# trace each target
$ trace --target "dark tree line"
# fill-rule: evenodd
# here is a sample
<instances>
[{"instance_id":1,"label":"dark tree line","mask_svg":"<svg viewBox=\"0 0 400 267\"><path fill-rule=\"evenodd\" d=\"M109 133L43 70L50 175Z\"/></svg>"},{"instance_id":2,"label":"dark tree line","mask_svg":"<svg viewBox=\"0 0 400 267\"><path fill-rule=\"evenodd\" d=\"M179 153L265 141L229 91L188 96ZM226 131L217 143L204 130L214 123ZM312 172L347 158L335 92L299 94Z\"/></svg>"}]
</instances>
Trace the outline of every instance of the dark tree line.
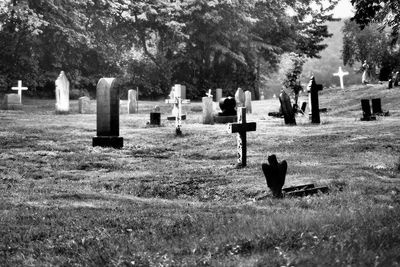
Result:
<instances>
[{"instance_id":1,"label":"dark tree line","mask_svg":"<svg viewBox=\"0 0 400 267\"><path fill-rule=\"evenodd\" d=\"M88 1L72 0L4 0L0 4L0 90L4 92L20 78L31 88L30 93L38 95L53 95L54 81L62 69L66 72L73 88L93 92L99 77L119 77L123 89L138 87L143 97L155 97L168 94L173 83L187 84L189 98L201 97L208 88L222 88L233 91L239 86L251 90L257 94L261 75L276 68L280 55L286 52L293 52L306 57L316 57L324 47L321 43L329 34L324 23L332 18L329 12L337 1L331 0L329 6L323 5L319 1L301 0L240 1L220 0L187 0L183 1L151 0L92 0ZM313 8L309 7L311 2L316 2Z\"/></svg>"}]
</instances>

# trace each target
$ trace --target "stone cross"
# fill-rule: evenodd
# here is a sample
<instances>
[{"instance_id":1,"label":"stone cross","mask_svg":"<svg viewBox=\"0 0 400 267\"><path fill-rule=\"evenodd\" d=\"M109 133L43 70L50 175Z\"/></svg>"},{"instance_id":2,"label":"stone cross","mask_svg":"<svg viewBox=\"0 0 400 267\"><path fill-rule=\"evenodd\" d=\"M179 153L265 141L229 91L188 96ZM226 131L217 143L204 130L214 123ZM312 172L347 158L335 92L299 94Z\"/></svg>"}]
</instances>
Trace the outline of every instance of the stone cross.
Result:
<instances>
[{"instance_id":1,"label":"stone cross","mask_svg":"<svg viewBox=\"0 0 400 267\"><path fill-rule=\"evenodd\" d=\"M97 136L93 137L93 146L109 147L118 148L123 148L123 138L119 136L119 106L120 102L119 97L119 91L115 84L115 78L102 78L98 81L96 92L97 112Z\"/></svg>"},{"instance_id":2,"label":"stone cross","mask_svg":"<svg viewBox=\"0 0 400 267\"><path fill-rule=\"evenodd\" d=\"M211 92L213 90L209 89L208 93L206 93L206 96L210 98L214 97L213 96Z\"/></svg>"},{"instance_id":3,"label":"stone cross","mask_svg":"<svg viewBox=\"0 0 400 267\"><path fill-rule=\"evenodd\" d=\"M174 95L176 96L172 99L169 99L165 100L165 102L170 104L174 104L174 109L177 111L175 115L175 119L176 135L182 135L181 129L182 125L182 104L186 104L190 103L190 100L184 99L181 98L181 94L177 94L175 90Z\"/></svg>"},{"instance_id":4,"label":"stone cross","mask_svg":"<svg viewBox=\"0 0 400 267\"><path fill-rule=\"evenodd\" d=\"M61 71L59 76L58 77L55 82L56 90L55 88L56 102L55 106L56 112L56 113L61 114L68 113L69 111L69 92L70 84L64 72L65 71Z\"/></svg>"},{"instance_id":5,"label":"stone cross","mask_svg":"<svg viewBox=\"0 0 400 267\"><path fill-rule=\"evenodd\" d=\"M18 80L18 85L19 86L10 88L13 90L17 90L18 92L19 98L20 98L19 102L22 103L22 90L28 90L28 88L27 87L23 87L22 85L22 81L20 80Z\"/></svg>"},{"instance_id":6,"label":"stone cross","mask_svg":"<svg viewBox=\"0 0 400 267\"><path fill-rule=\"evenodd\" d=\"M322 90L323 88L324 87L320 84L316 84L314 76L313 78L312 76L307 87L309 95L310 109L310 114L309 114L312 123L316 123L319 124L320 122L319 102L318 92Z\"/></svg>"},{"instance_id":7,"label":"stone cross","mask_svg":"<svg viewBox=\"0 0 400 267\"><path fill-rule=\"evenodd\" d=\"M343 78L344 76L349 74L349 72L345 71L347 72L343 72L342 68L340 66L338 72L333 74L334 76L338 76L340 80L340 83L341 89L344 89L344 85Z\"/></svg>"},{"instance_id":8,"label":"stone cross","mask_svg":"<svg viewBox=\"0 0 400 267\"><path fill-rule=\"evenodd\" d=\"M238 155L237 166L238 168L245 167L247 164L247 142L246 133L249 131L256 131L256 123L254 122L247 123L246 120L246 108L240 107L238 110L238 122L236 123L232 123L228 124L228 133L237 133L237 157Z\"/></svg>"}]
</instances>

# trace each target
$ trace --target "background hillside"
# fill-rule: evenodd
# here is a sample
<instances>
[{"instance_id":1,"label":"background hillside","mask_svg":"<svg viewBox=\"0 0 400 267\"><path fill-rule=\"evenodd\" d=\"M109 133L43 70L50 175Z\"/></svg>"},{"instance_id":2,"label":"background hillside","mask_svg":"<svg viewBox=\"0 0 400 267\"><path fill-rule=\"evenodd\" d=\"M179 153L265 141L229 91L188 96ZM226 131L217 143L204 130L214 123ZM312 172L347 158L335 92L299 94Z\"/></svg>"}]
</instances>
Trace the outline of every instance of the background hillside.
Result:
<instances>
[{"instance_id":1,"label":"background hillside","mask_svg":"<svg viewBox=\"0 0 400 267\"><path fill-rule=\"evenodd\" d=\"M302 85L306 86L311 75L314 75L317 83L325 85L323 88L340 86L339 78L332 75L338 71L340 65L344 71L348 71L350 74L344 77L344 85L352 85L361 83L361 74L359 71L360 67L357 63L352 67L343 65L342 55L343 39L342 29L344 25L344 19L341 20L327 23L328 31L333 34L332 37L326 39L323 43L328 44L327 48L319 53L320 58L309 59L303 66ZM264 96L267 98L271 98L274 94L278 95L282 86L281 83L282 80L281 73L271 74L264 84Z\"/></svg>"}]
</instances>

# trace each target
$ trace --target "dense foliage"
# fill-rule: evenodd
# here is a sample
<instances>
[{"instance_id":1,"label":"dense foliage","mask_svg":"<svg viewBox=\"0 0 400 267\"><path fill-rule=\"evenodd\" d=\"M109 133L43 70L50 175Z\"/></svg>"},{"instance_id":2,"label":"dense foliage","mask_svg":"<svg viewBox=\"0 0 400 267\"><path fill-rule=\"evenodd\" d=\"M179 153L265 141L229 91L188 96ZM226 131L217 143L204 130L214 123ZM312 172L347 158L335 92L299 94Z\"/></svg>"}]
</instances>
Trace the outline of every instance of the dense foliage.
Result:
<instances>
[{"instance_id":1,"label":"dense foliage","mask_svg":"<svg viewBox=\"0 0 400 267\"><path fill-rule=\"evenodd\" d=\"M360 25L362 29L366 26L370 24L375 22L380 24L381 28L387 27L391 28L392 41L396 42L398 39L400 27L400 2L397 0L350 0L357 11L352 19Z\"/></svg>"},{"instance_id":2,"label":"dense foliage","mask_svg":"<svg viewBox=\"0 0 400 267\"><path fill-rule=\"evenodd\" d=\"M343 38L343 52L342 50L343 63L352 66L356 63L360 65L366 60L370 68L369 72L372 76L372 78L383 80L387 80L391 74L392 71L397 71L400 64L400 49L396 46L391 46L391 39L388 33L384 31L380 31L378 25L374 24L365 27L361 30L359 26L353 21L347 20L343 28L344 37Z\"/></svg>"},{"instance_id":3,"label":"dense foliage","mask_svg":"<svg viewBox=\"0 0 400 267\"><path fill-rule=\"evenodd\" d=\"M265 69L273 70L279 61L279 56L285 52L292 52L309 57L316 57L325 46L319 43L329 34L324 23L332 18L329 12L337 1L329 0L330 5L322 5L320 0L315 1L305 0L264 1L202 0L171 1L161 0L109 0L72 1L52 0L7 0L0 2L0 90L5 91L18 79L22 79L31 88L30 92L36 94L52 94L56 77L62 69L66 72L74 88L93 91L98 78L108 76L119 77L123 89L138 87L143 97L154 97L168 94L172 83L184 83L189 88L188 96L192 98L201 96L208 89L218 87L233 91L239 86L254 91L257 97L260 76Z\"/></svg>"}]
</instances>

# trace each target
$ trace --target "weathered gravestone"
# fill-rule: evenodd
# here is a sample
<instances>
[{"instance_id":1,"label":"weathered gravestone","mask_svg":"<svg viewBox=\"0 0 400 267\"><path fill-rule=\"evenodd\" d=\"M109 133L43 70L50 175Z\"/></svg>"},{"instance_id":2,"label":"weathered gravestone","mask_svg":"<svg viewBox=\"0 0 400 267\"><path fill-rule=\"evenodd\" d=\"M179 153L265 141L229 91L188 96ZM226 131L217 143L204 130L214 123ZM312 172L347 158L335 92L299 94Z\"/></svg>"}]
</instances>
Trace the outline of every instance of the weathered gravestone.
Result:
<instances>
[{"instance_id":1,"label":"weathered gravestone","mask_svg":"<svg viewBox=\"0 0 400 267\"><path fill-rule=\"evenodd\" d=\"M23 87L22 85L22 81L20 80L18 80L18 85L17 87L13 87L10 89L18 91L19 101L20 104L22 104L22 90L28 90L28 88L27 87Z\"/></svg>"},{"instance_id":2,"label":"weathered gravestone","mask_svg":"<svg viewBox=\"0 0 400 267\"><path fill-rule=\"evenodd\" d=\"M237 108L238 107L243 107L245 102L245 96L243 90L239 87L235 93L235 99Z\"/></svg>"},{"instance_id":3,"label":"weathered gravestone","mask_svg":"<svg viewBox=\"0 0 400 267\"><path fill-rule=\"evenodd\" d=\"M97 146L119 148L123 148L123 138L119 136L119 91L115 84L115 78L101 78L98 83L96 91L97 113L97 136L93 137L93 146Z\"/></svg>"},{"instance_id":4,"label":"weathered gravestone","mask_svg":"<svg viewBox=\"0 0 400 267\"><path fill-rule=\"evenodd\" d=\"M287 171L288 165L286 161L284 160L279 164L275 155L268 156L268 163L262 164L262 169L267 182L267 186L269 187L272 192L273 196L279 198L286 196L306 196L315 194L320 193L327 193L329 190L329 188L325 186L319 187L315 187L314 184L307 184L296 186L283 188L285 182L285 178ZM266 198L262 197L258 199Z\"/></svg>"},{"instance_id":5,"label":"weathered gravestone","mask_svg":"<svg viewBox=\"0 0 400 267\"><path fill-rule=\"evenodd\" d=\"M90 98L86 96L85 96L78 98L78 112L81 114L85 114L90 113Z\"/></svg>"},{"instance_id":6,"label":"weathered gravestone","mask_svg":"<svg viewBox=\"0 0 400 267\"><path fill-rule=\"evenodd\" d=\"M217 123L226 123L238 121L237 120L236 102L233 97L229 96L228 97L220 99L219 106L222 112L218 113L218 115L214 116L214 121Z\"/></svg>"},{"instance_id":7,"label":"weathered gravestone","mask_svg":"<svg viewBox=\"0 0 400 267\"><path fill-rule=\"evenodd\" d=\"M17 94L5 94L2 103L2 109L9 110L20 110L22 109L22 105L20 101L21 97Z\"/></svg>"},{"instance_id":8,"label":"weathered gravestone","mask_svg":"<svg viewBox=\"0 0 400 267\"><path fill-rule=\"evenodd\" d=\"M56 102L55 107L57 115L58 114L65 114L69 112L69 94L70 84L64 72L65 71L61 71L59 76L58 77L55 82L56 90L55 88Z\"/></svg>"},{"instance_id":9,"label":"weathered gravestone","mask_svg":"<svg viewBox=\"0 0 400 267\"><path fill-rule=\"evenodd\" d=\"M344 85L343 78L344 76L349 74L349 72L344 72L340 66L338 72L333 74L334 76L338 76L340 80L340 85L341 89L344 89Z\"/></svg>"},{"instance_id":10,"label":"weathered gravestone","mask_svg":"<svg viewBox=\"0 0 400 267\"><path fill-rule=\"evenodd\" d=\"M252 102L252 96L250 91L245 91L245 104L246 110L248 113L252 113L252 105L251 100Z\"/></svg>"},{"instance_id":11,"label":"weathered gravestone","mask_svg":"<svg viewBox=\"0 0 400 267\"><path fill-rule=\"evenodd\" d=\"M313 78L312 76L307 87L309 95L310 109L310 118L312 123L320 124L320 114L319 103L318 92L322 90L323 88L324 87L320 84L316 84L314 76Z\"/></svg>"},{"instance_id":12,"label":"weathered gravestone","mask_svg":"<svg viewBox=\"0 0 400 267\"><path fill-rule=\"evenodd\" d=\"M282 90L279 96L280 106L281 104L281 110L284 117L285 124L290 125L296 125L295 114L291 104L289 96L288 96L284 90Z\"/></svg>"},{"instance_id":13,"label":"weathered gravestone","mask_svg":"<svg viewBox=\"0 0 400 267\"><path fill-rule=\"evenodd\" d=\"M128 108L128 114L133 114L138 112L137 91L135 90L132 89L128 90L128 104L127 102Z\"/></svg>"},{"instance_id":14,"label":"weathered gravestone","mask_svg":"<svg viewBox=\"0 0 400 267\"><path fill-rule=\"evenodd\" d=\"M161 124L161 115L160 108L159 106L155 106L152 112L150 112L150 125L156 126L160 126Z\"/></svg>"},{"instance_id":15,"label":"weathered gravestone","mask_svg":"<svg viewBox=\"0 0 400 267\"><path fill-rule=\"evenodd\" d=\"M202 98L202 123L205 124L212 124L214 123L213 112L213 102L212 97L209 97L207 96Z\"/></svg>"},{"instance_id":16,"label":"weathered gravestone","mask_svg":"<svg viewBox=\"0 0 400 267\"><path fill-rule=\"evenodd\" d=\"M221 88L217 88L216 91L216 102L219 103L219 102L222 97L222 89Z\"/></svg>"},{"instance_id":17,"label":"weathered gravestone","mask_svg":"<svg viewBox=\"0 0 400 267\"><path fill-rule=\"evenodd\" d=\"M393 80L393 86L397 87L399 85L400 75L398 70L394 75Z\"/></svg>"},{"instance_id":18,"label":"weathered gravestone","mask_svg":"<svg viewBox=\"0 0 400 267\"><path fill-rule=\"evenodd\" d=\"M363 114L363 118L361 118L361 121L367 121L376 120L376 117L372 115L371 110L370 104L370 100L368 99L361 99L361 103Z\"/></svg>"},{"instance_id":19,"label":"weathered gravestone","mask_svg":"<svg viewBox=\"0 0 400 267\"><path fill-rule=\"evenodd\" d=\"M375 99L372 99L372 112L374 115L383 116L389 116L389 111L386 111L386 112L382 110L381 101L380 97Z\"/></svg>"},{"instance_id":20,"label":"weathered gravestone","mask_svg":"<svg viewBox=\"0 0 400 267\"><path fill-rule=\"evenodd\" d=\"M230 123L228 126L228 133L237 133L237 157L238 155L237 163L236 167L239 168L245 167L247 164L247 140L246 133L249 131L256 131L256 123L254 122L247 123L246 120L246 108L242 107L238 109L238 122L236 123Z\"/></svg>"}]
</instances>

